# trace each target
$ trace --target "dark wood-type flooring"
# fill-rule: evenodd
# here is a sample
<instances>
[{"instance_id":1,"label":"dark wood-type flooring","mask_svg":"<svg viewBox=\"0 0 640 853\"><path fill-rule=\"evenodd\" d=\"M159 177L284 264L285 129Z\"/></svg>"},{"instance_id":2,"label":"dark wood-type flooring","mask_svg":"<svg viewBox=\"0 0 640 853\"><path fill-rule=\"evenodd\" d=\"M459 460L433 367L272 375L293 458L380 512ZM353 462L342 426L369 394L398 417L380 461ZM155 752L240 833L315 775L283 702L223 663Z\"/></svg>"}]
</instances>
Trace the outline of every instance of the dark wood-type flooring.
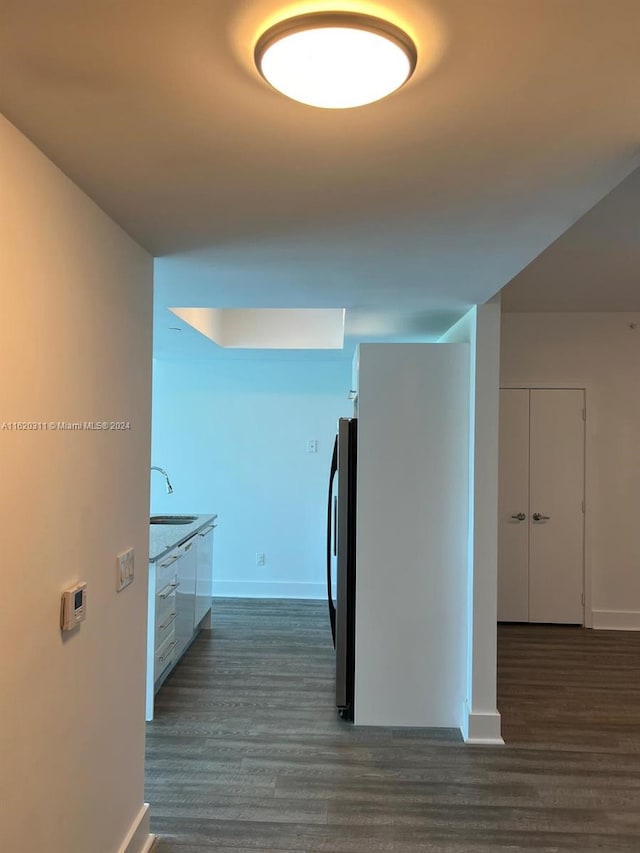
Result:
<instances>
[{"instance_id":1,"label":"dark wood-type flooring","mask_svg":"<svg viewBox=\"0 0 640 853\"><path fill-rule=\"evenodd\" d=\"M574 628L508 625L499 627L499 701L506 747L465 746L456 731L356 728L337 719L333 705L334 666L325 605L314 601L215 600L214 631L197 639L157 697L157 717L148 725L146 798L152 805L152 830L161 836L153 853L283 853L523 853L527 851L577 851L581 853L640 853L640 633L597 632Z\"/></svg>"}]
</instances>

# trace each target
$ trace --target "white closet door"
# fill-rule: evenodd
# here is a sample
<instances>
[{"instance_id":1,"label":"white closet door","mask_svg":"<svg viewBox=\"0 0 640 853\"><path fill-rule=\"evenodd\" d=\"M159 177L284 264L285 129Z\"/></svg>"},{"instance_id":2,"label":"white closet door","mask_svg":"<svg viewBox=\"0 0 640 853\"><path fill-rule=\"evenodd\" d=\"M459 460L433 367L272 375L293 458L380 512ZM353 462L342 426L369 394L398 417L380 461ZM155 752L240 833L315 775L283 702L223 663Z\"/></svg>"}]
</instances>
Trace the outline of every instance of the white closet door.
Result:
<instances>
[{"instance_id":1,"label":"white closet door","mask_svg":"<svg viewBox=\"0 0 640 853\"><path fill-rule=\"evenodd\" d=\"M584 392L580 390L546 389L532 389L530 393L530 454L529 477L530 488L529 555L529 622L583 624L583 607L584 453Z\"/></svg>"},{"instance_id":2,"label":"white closet door","mask_svg":"<svg viewBox=\"0 0 640 853\"><path fill-rule=\"evenodd\" d=\"M500 389L499 463L498 620L524 622L529 620L528 602L529 522L529 389Z\"/></svg>"}]
</instances>

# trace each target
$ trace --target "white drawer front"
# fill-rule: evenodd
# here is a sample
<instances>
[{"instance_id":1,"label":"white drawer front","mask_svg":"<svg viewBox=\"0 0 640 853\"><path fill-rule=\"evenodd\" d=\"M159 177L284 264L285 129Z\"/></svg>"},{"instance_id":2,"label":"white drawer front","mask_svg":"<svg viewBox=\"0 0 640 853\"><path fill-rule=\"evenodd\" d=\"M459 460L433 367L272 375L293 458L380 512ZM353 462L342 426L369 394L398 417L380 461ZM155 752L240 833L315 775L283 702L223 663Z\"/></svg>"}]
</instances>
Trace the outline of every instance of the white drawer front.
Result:
<instances>
[{"instance_id":1,"label":"white drawer front","mask_svg":"<svg viewBox=\"0 0 640 853\"><path fill-rule=\"evenodd\" d=\"M174 631L170 630L163 642L157 649L155 654L154 677L154 682L161 676L165 669L173 663L176 643Z\"/></svg>"},{"instance_id":2,"label":"white drawer front","mask_svg":"<svg viewBox=\"0 0 640 853\"><path fill-rule=\"evenodd\" d=\"M156 612L165 605L168 599L174 597L180 585L179 579L176 573L174 572L169 577L165 579L165 583L161 585L157 585L156 600Z\"/></svg>"},{"instance_id":3,"label":"white drawer front","mask_svg":"<svg viewBox=\"0 0 640 853\"><path fill-rule=\"evenodd\" d=\"M164 620L167 613L176 610L176 593L175 589L171 589L169 594L161 596L158 593L155 598L155 623L157 629Z\"/></svg>"},{"instance_id":4,"label":"white drawer front","mask_svg":"<svg viewBox=\"0 0 640 853\"><path fill-rule=\"evenodd\" d=\"M181 549L175 549L156 565L156 590L159 591L175 576L178 563L184 553Z\"/></svg>"},{"instance_id":5,"label":"white drawer front","mask_svg":"<svg viewBox=\"0 0 640 853\"><path fill-rule=\"evenodd\" d=\"M156 621L155 644L157 650L166 640L170 633L175 633L175 621L177 614L175 606L175 598L173 604L173 608L169 607L164 613L158 615Z\"/></svg>"}]
</instances>

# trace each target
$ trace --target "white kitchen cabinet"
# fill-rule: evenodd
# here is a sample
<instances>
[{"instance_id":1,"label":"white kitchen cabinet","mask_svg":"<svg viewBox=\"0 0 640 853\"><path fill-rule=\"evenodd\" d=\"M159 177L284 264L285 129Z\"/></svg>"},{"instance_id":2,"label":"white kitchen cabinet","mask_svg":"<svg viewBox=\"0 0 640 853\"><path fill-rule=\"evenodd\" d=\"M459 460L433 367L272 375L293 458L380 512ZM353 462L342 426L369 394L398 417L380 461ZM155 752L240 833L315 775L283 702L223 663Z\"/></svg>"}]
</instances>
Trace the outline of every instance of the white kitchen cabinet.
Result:
<instances>
[{"instance_id":1,"label":"white kitchen cabinet","mask_svg":"<svg viewBox=\"0 0 640 853\"><path fill-rule=\"evenodd\" d=\"M175 660L175 650L176 642L174 633L164 639L157 648L155 652L154 663L154 681L158 681L166 670L170 670Z\"/></svg>"},{"instance_id":2,"label":"white kitchen cabinet","mask_svg":"<svg viewBox=\"0 0 640 853\"><path fill-rule=\"evenodd\" d=\"M166 554L157 562L150 563L148 597L147 648L146 718L152 720L154 694L170 672L175 660L176 639L175 632L175 622L177 615L177 606L176 591L178 583L176 572L176 565L182 555L180 549L176 548Z\"/></svg>"},{"instance_id":3,"label":"white kitchen cabinet","mask_svg":"<svg viewBox=\"0 0 640 853\"><path fill-rule=\"evenodd\" d=\"M153 720L155 695L195 637L201 627L210 627L205 615L210 611L212 602L212 551L215 516L194 516L191 530L180 525L152 530L150 541L150 554L148 600L146 711L146 720Z\"/></svg>"},{"instance_id":4,"label":"white kitchen cabinet","mask_svg":"<svg viewBox=\"0 0 640 853\"><path fill-rule=\"evenodd\" d=\"M213 582L213 543L215 523L205 526L196 536L197 540L197 563L195 597L195 606L193 627L197 628L212 606Z\"/></svg>"},{"instance_id":5,"label":"white kitchen cabinet","mask_svg":"<svg viewBox=\"0 0 640 853\"><path fill-rule=\"evenodd\" d=\"M181 546L182 553L176 564L176 608L175 631L176 645L175 650L177 658L181 656L192 641L194 628L195 594L197 563L198 536L197 534Z\"/></svg>"}]
</instances>

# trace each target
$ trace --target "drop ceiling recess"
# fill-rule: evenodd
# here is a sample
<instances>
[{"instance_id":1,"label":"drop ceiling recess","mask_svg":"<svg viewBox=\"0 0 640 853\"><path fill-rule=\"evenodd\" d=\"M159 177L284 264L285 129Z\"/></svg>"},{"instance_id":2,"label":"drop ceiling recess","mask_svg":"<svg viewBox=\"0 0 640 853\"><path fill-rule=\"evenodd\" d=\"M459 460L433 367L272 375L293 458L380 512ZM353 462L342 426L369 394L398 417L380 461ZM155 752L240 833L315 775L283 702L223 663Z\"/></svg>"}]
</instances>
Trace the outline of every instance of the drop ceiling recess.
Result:
<instances>
[{"instance_id":1,"label":"drop ceiling recess","mask_svg":"<svg viewBox=\"0 0 640 853\"><path fill-rule=\"evenodd\" d=\"M211 308L170 308L175 315L219 346L227 348L264 349L342 349L344 344L345 309L233 309Z\"/></svg>"}]
</instances>

